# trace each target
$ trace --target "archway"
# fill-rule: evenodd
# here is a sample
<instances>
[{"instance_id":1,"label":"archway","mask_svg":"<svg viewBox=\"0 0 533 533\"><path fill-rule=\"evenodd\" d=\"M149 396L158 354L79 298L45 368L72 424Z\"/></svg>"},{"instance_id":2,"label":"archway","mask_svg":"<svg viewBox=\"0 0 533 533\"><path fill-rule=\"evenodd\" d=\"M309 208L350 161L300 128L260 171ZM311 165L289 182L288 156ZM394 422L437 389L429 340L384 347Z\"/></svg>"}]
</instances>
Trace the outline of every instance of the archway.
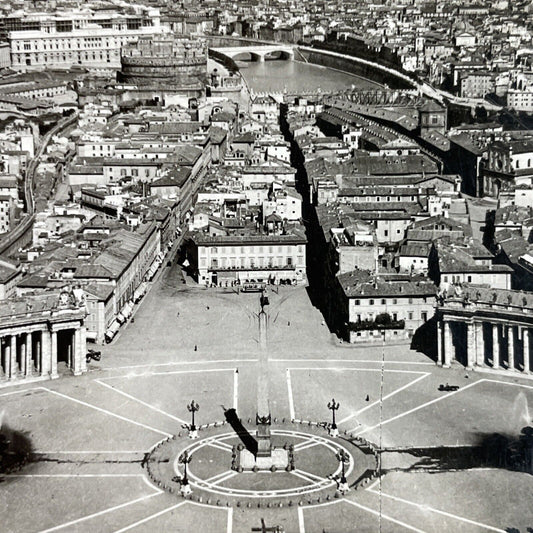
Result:
<instances>
[{"instance_id":1,"label":"archway","mask_svg":"<svg viewBox=\"0 0 533 533\"><path fill-rule=\"evenodd\" d=\"M261 61L261 56L252 52L243 51L236 54L232 56L233 61L250 62L256 62Z\"/></svg>"},{"instance_id":2,"label":"archway","mask_svg":"<svg viewBox=\"0 0 533 533\"><path fill-rule=\"evenodd\" d=\"M465 323L454 321L450 322L452 338L452 342L454 347L456 361L466 367L468 363L467 356L467 326Z\"/></svg>"},{"instance_id":3,"label":"archway","mask_svg":"<svg viewBox=\"0 0 533 533\"><path fill-rule=\"evenodd\" d=\"M57 355L58 371L61 364L66 369L71 369L73 365L74 335L75 329L65 329L57 332Z\"/></svg>"}]
</instances>

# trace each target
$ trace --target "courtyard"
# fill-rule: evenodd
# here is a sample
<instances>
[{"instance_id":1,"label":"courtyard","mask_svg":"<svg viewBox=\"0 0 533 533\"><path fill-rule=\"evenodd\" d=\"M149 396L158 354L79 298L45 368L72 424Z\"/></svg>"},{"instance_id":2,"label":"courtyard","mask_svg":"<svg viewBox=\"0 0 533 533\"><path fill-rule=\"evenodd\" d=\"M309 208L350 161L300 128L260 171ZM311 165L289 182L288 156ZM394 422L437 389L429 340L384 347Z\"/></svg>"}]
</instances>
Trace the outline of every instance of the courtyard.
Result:
<instances>
[{"instance_id":1,"label":"courtyard","mask_svg":"<svg viewBox=\"0 0 533 533\"><path fill-rule=\"evenodd\" d=\"M33 461L21 470L5 476L0 484L1 532L87 532L160 531L245 533L265 522L267 526L281 525L287 533L355 532L529 531L533 524L533 513L527 496L533 488L532 475L468 461L469 451L497 434L515 440L530 421L529 405L533 405L533 380L523 376L492 372L468 372L457 366L444 370L407 345L354 347L341 342L327 329L318 310L311 305L305 287L287 287L269 291L267 334L269 403L272 416L285 424L277 434L295 444L296 473L228 473L231 455L223 449L237 442L226 424L210 450L202 430L190 464L193 492L195 480L205 480L214 494L230 490L241 496L243 505L227 505L213 496L200 501L186 500L155 485L146 474L146 455L159 443L179 434L184 437L191 416L186 407L194 398L200 408L196 415L198 425L224 420L224 409L234 408L245 426L253 432L257 402L257 373L259 362L258 294L222 289L201 289L184 280L176 266L164 270L130 320L111 344L104 346L101 361L91 363L87 375L76 378L65 375L59 379L0 390L0 419L3 426L24 435L32 445ZM337 469L334 453L335 442L321 426L309 429L308 422L326 423L332 420L327 402L338 401L339 447L343 446L344 433L367 440L381 450L383 476L358 486L343 496L317 502L299 495L301 486L334 484L328 475ZM244 505L254 492L266 489L290 494L291 506ZM359 471L369 468L364 457L353 452L353 466ZM442 382L460 386L457 391L438 391ZM274 475L278 487L269 487Z\"/></svg>"}]
</instances>

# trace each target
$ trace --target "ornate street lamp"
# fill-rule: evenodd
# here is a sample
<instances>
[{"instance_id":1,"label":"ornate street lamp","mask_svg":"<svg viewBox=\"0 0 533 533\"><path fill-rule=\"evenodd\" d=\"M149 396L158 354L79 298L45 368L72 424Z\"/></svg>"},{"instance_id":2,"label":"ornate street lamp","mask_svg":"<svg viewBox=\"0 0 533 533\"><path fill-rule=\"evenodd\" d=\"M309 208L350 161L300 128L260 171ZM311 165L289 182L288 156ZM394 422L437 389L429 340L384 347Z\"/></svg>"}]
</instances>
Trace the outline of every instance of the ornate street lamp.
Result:
<instances>
[{"instance_id":1,"label":"ornate street lamp","mask_svg":"<svg viewBox=\"0 0 533 533\"><path fill-rule=\"evenodd\" d=\"M187 466L191 461L191 457L186 449L178 458L178 462L184 466L184 473L180 483L180 490L181 494L185 496L191 494L192 492L187 475Z\"/></svg>"},{"instance_id":2,"label":"ornate street lamp","mask_svg":"<svg viewBox=\"0 0 533 533\"><path fill-rule=\"evenodd\" d=\"M340 480L338 484L338 489L343 495L350 490L345 476L345 464L350 462L350 457L344 450L340 449L336 454L337 458L341 464L341 476Z\"/></svg>"},{"instance_id":3,"label":"ornate street lamp","mask_svg":"<svg viewBox=\"0 0 533 533\"><path fill-rule=\"evenodd\" d=\"M199 404L192 400L190 404L187 405L187 410L191 413L192 419L191 424L189 428L189 438L194 439L198 438L198 434L197 429L195 425L195 414L199 409Z\"/></svg>"},{"instance_id":4,"label":"ornate street lamp","mask_svg":"<svg viewBox=\"0 0 533 533\"><path fill-rule=\"evenodd\" d=\"M339 409L341 403L335 402L334 397L331 402L328 403L328 407L332 412L332 423L330 427L329 428L329 435L333 437L338 437L339 432L336 423L336 418L335 414L338 409Z\"/></svg>"}]
</instances>

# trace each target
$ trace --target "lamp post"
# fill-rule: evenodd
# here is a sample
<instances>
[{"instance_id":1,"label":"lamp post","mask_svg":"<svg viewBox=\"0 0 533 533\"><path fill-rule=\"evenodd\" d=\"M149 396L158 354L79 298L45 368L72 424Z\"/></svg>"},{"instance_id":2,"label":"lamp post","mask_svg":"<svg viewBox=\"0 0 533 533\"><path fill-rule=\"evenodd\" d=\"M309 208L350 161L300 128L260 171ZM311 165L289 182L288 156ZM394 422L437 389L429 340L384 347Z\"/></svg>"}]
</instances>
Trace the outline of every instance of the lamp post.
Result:
<instances>
[{"instance_id":1,"label":"lamp post","mask_svg":"<svg viewBox=\"0 0 533 533\"><path fill-rule=\"evenodd\" d=\"M189 438L194 439L198 438L198 434L197 429L195 425L195 414L199 409L199 404L192 400L190 404L187 405L187 410L191 413L192 419L191 424L189 428Z\"/></svg>"},{"instance_id":2,"label":"lamp post","mask_svg":"<svg viewBox=\"0 0 533 533\"><path fill-rule=\"evenodd\" d=\"M345 476L345 463L349 463L350 459L349 455L345 451L341 449L336 454L337 458L341 464L341 476L340 480L338 484L338 489L343 495L350 490Z\"/></svg>"},{"instance_id":3,"label":"lamp post","mask_svg":"<svg viewBox=\"0 0 533 533\"><path fill-rule=\"evenodd\" d=\"M180 490L181 494L184 496L191 494L192 492L187 475L187 466L191 461L191 457L186 449L178 458L178 462L184 466L184 474L180 484L181 485Z\"/></svg>"},{"instance_id":4,"label":"lamp post","mask_svg":"<svg viewBox=\"0 0 533 533\"><path fill-rule=\"evenodd\" d=\"M339 402L335 402L334 397L331 402L328 403L328 407L332 412L332 423L330 427L329 428L329 435L333 437L338 437L339 434L338 429L336 423L336 419L335 412L339 409L340 405L340 403Z\"/></svg>"}]
</instances>

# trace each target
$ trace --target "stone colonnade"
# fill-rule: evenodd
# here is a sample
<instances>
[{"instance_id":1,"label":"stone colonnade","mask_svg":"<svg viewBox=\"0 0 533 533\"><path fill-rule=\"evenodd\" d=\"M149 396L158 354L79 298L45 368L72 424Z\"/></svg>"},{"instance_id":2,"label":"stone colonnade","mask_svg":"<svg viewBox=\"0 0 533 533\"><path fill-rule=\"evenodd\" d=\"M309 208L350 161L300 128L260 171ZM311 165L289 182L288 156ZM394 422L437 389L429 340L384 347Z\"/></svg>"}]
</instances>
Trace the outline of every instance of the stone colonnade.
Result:
<instances>
[{"instance_id":1,"label":"stone colonnade","mask_svg":"<svg viewBox=\"0 0 533 533\"><path fill-rule=\"evenodd\" d=\"M0 382L21 380L31 378L43 377L54 379L58 377L58 359L63 360L74 375L79 375L86 371L86 329L78 322L71 322L48 325L44 324L0 329ZM66 346L58 346L58 335L62 335L67 338Z\"/></svg>"},{"instance_id":2,"label":"stone colonnade","mask_svg":"<svg viewBox=\"0 0 533 533\"><path fill-rule=\"evenodd\" d=\"M454 319L445 315L438 322L437 342L438 364L448 368L454 359L468 368L480 366L496 369L517 370L528 374L531 370L531 335L529 325L504 321L499 322L477 318L468 320Z\"/></svg>"}]
</instances>

